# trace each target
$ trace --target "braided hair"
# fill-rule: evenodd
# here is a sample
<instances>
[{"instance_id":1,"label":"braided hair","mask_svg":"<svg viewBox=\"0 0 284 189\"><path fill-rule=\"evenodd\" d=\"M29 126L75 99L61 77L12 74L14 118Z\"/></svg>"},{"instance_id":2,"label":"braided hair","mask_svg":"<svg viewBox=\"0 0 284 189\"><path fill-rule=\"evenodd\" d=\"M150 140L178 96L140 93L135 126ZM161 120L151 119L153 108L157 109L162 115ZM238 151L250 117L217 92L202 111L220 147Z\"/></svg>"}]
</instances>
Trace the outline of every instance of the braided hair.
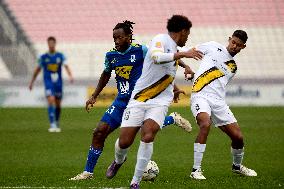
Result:
<instances>
[{"instance_id":1,"label":"braided hair","mask_svg":"<svg viewBox=\"0 0 284 189\"><path fill-rule=\"evenodd\" d=\"M125 34L130 35L131 37L131 41L133 40L132 35L133 37L133 25L136 23L126 20L121 23L118 23L114 28L113 30L120 29L120 28L124 30Z\"/></svg>"}]
</instances>

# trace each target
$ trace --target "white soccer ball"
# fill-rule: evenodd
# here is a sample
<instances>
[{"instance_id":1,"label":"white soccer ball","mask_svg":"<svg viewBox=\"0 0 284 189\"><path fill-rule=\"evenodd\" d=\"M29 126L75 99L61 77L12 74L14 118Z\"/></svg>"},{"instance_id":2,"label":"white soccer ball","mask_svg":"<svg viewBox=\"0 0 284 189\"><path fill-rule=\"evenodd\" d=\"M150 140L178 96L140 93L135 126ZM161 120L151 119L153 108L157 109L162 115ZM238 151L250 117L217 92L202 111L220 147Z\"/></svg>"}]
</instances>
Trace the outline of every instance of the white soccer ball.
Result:
<instances>
[{"instance_id":1,"label":"white soccer ball","mask_svg":"<svg viewBox=\"0 0 284 189\"><path fill-rule=\"evenodd\" d=\"M142 180L147 181L152 181L158 176L159 172L159 170L158 166L155 161L150 160L145 170L144 171L142 178Z\"/></svg>"}]
</instances>

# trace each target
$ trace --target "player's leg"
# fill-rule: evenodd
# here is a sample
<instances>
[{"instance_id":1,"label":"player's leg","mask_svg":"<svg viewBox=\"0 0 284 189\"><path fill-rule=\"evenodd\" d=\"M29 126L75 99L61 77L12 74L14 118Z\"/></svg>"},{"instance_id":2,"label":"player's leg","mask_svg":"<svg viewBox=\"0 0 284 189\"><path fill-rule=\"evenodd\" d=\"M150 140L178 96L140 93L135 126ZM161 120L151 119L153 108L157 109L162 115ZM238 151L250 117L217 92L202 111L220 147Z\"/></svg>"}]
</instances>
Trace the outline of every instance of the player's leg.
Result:
<instances>
[{"instance_id":1,"label":"player's leg","mask_svg":"<svg viewBox=\"0 0 284 189\"><path fill-rule=\"evenodd\" d=\"M88 172L89 173L93 173L94 169L101 154L103 150L104 144L107 137L110 133L114 131L115 128L110 127L110 126L108 123L104 122L101 121L93 132L92 143L90 147L87 159L86 165L84 171Z\"/></svg>"},{"instance_id":2,"label":"player's leg","mask_svg":"<svg viewBox=\"0 0 284 189\"><path fill-rule=\"evenodd\" d=\"M143 173L148 164L151 159L153 152L153 143L156 135L160 129L161 124L162 125L168 110L168 106L158 106L160 107L148 108L146 111L145 116L145 120L141 128L141 139L139 147L137 154L137 160L135 168L134 175L132 179L130 188L134 188L138 186L142 178Z\"/></svg>"},{"instance_id":3,"label":"player's leg","mask_svg":"<svg viewBox=\"0 0 284 189\"><path fill-rule=\"evenodd\" d=\"M128 149L131 145L133 142L138 131L139 131L144 119L145 110L141 107L132 107L126 109L123 114L121 127L120 130L120 135L118 140L116 141L115 146L115 159L112 163L108 168L106 174L107 178L113 178L117 173L122 164L125 162L127 154Z\"/></svg>"},{"instance_id":4,"label":"player's leg","mask_svg":"<svg viewBox=\"0 0 284 189\"><path fill-rule=\"evenodd\" d=\"M81 180L88 179L92 178L94 169L96 165L99 158L103 151L104 143L109 134L113 132L114 130L120 126L123 110L122 110L114 105L112 105L105 113L98 125L94 130L92 139L92 143L89 150L85 167L84 172L70 179L71 180Z\"/></svg>"},{"instance_id":5,"label":"player's leg","mask_svg":"<svg viewBox=\"0 0 284 189\"><path fill-rule=\"evenodd\" d=\"M201 165L203 157L206 147L206 143L208 135L210 130L211 122L211 109L207 100L208 99L202 98L192 98L191 109L194 116L199 127L199 131L196 139L194 145L194 163L190 177L194 179L201 180L206 179L203 175L201 169Z\"/></svg>"},{"instance_id":6,"label":"player's leg","mask_svg":"<svg viewBox=\"0 0 284 189\"><path fill-rule=\"evenodd\" d=\"M61 110L61 104L63 93L63 89L62 85L59 85L55 87L55 118L57 127L59 128L59 122L60 118ZM57 129L59 130L61 129Z\"/></svg>"},{"instance_id":7,"label":"player's leg","mask_svg":"<svg viewBox=\"0 0 284 189\"><path fill-rule=\"evenodd\" d=\"M242 165L242 163L244 155L244 145L243 136L240 128L236 121L234 122L224 126L220 126L219 128L230 137L231 141L232 141L231 146L232 160L233 158L232 170L233 172L241 174L247 176L257 176L257 173L253 170L249 169Z\"/></svg>"},{"instance_id":8,"label":"player's leg","mask_svg":"<svg viewBox=\"0 0 284 189\"><path fill-rule=\"evenodd\" d=\"M55 119L56 125L59 131L60 131L59 125L59 121L61 112L61 98L57 98L56 96L55 101Z\"/></svg>"},{"instance_id":9,"label":"player's leg","mask_svg":"<svg viewBox=\"0 0 284 189\"><path fill-rule=\"evenodd\" d=\"M187 119L183 118L180 114L176 112L172 112L169 116L166 116L164 122L162 126L162 128L164 128L172 124L173 124L183 129L188 132L191 132L192 128L190 123Z\"/></svg>"},{"instance_id":10,"label":"player's leg","mask_svg":"<svg viewBox=\"0 0 284 189\"><path fill-rule=\"evenodd\" d=\"M108 168L106 172L106 177L110 179L112 179L117 173L119 169L126 160L129 147L131 146L134 141L135 137L137 133L140 129L140 127L122 127L120 130L120 135L115 144L115 159L112 163Z\"/></svg>"},{"instance_id":11,"label":"player's leg","mask_svg":"<svg viewBox=\"0 0 284 189\"><path fill-rule=\"evenodd\" d=\"M55 97L52 93L50 89L46 90L46 95L48 106L48 116L50 124L50 127L48 131L51 132L56 132L56 127L57 129L56 125L55 116Z\"/></svg>"}]
</instances>

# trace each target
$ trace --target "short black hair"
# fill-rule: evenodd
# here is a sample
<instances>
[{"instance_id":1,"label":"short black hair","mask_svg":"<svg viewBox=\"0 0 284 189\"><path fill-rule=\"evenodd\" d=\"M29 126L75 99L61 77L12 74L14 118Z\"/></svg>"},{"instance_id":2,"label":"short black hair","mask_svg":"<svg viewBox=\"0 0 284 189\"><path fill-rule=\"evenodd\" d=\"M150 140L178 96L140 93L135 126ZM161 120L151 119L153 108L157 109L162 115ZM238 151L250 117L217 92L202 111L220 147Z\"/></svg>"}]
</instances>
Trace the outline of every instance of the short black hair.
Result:
<instances>
[{"instance_id":1,"label":"short black hair","mask_svg":"<svg viewBox=\"0 0 284 189\"><path fill-rule=\"evenodd\" d=\"M179 32L184 29L188 30L192 27L192 23L186 16L180 15L173 15L169 20L168 18L167 26L167 30L170 32Z\"/></svg>"},{"instance_id":2,"label":"short black hair","mask_svg":"<svg viewBox=\"0 0 284 189\"><path fill-rule=\"evenodd\" d=\"M241 30L238 30L234 31L234 32L232 36L236 37L243 41L243 43L247 43L246 42L248 38L247 33L245 31Z\"/></svg>"},{"instance_id":3,"label":"short black hair","mask_svg":"<svg viewBox=\"0 0 284 189\"><path fill-rule=\"evenodd\" d=\"M52 41L56 42L56 38L53 36L49 36L47 39L47 41Z\"/></svg>"},{"instance_id":4,"label":"short black hair","mask_svg":"<svg viewBox=\"0 0 284 189\"><path fill-rule=\"evenodd\" d=\"M121 23L116 24L116 25L113 29L113 30L120 29L120 28L124 30L125 34L130 35L131 35L131 39L132 41L133 31L133 25L136 23L126 20Z\"/></svg>"}]
</instances>

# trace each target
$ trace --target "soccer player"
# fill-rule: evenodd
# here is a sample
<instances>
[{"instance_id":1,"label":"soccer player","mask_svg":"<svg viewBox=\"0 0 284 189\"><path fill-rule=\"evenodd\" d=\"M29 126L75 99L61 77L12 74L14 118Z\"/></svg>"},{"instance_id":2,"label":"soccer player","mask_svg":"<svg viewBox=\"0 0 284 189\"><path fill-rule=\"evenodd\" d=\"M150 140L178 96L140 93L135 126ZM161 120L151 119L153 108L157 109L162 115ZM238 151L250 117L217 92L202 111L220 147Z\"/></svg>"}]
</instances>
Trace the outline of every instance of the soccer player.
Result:
<instances>
[{"instance_id":1,"label":"soccer player","mask_svg":"<svg viewBox=\"0 0 284 189\"><path fill-rule=\"evenodd\" d=\"M91 97L86 103L86 109L89 113L90 108L92 108L96 101L98 96L110 79L112 70L114 70L116 75L115 79L117 84L118 93L116 98L112 104L104 114L93 133L92 143L89 150L87 161L84 171L69 180L83 180L92 178L94 169L103 150L105 140L110 133L111 133L121 125L122 115L129 101L136 82L141 75L144 59L148 49L144 46L136 44L132 44L133 30L133 22L125 21L116 25L113 30L113 37L115 45L114 49L106 53L105 62L105 67L100 77L99 82L94 92ZM172 113L171 116L167 116L164 122L164 126L176 123L187 131L191 131L191 127L189 122L176 113ZM175 87L176 93L176 101L178 98L179 94L184 92ZM182 62L182 67L186 67Z\"/></svg>"},{"instance_id":2,"label":"soccer player","mask_svg":"<svg viewBox=\"0 0 284 189\"><path fill-rule=\"evenodd\" d=\"M205 43L197 46L196 48L204 54L204 56L201 62L198 70L194 77L194 80L192 88L191 103L191 109L194 116L199 127L199 132L194 145L194 164L190 177L199 180L206 179L201 170L201 164L204 152L205 152L207 137L212 123L219 128L231 138L231 150L233 158L232 171L247 176L257 176L257 173L253 170L249 169L242 165L242 162L244 154L244 145L242 133L236 119L231 111L225 101L225 88L227 84L234 76L237 70L237 65L234 60L234 56L246 47L246 42L248 38L247 33L242 30L236 30L231 37L229 37L228 46L226 47L214 41Z\"/></svg>"},{"instance_id":3,"label":"soccer player","mask_svg":"<svg viewBox=\"0 0 284 189\"><path fill-rule=\"evenodd\" d=\"M125 161L128 149L133 142L138 131L141 129L141 139L137 157L137 161L134 176L131 182L130 188L139 188L139 184L142 178L143 172L152 156L153 148L153 143L155 136L162 126L170 104L174 96L173 91L174 80L177 68L177 61L181 58L191 58L200 59L203 55L194 49L186 52L177 52L177 46L184 46L190 33L191 23L187 17L179 15L173 15L168 21L167 25L168 33L155 36L152 40L145 58L141 77L137 81L132 94L131 98L123 115L119 139L115 142L115 159L109 167L107 171L107 177L112 178L115 176L118 170Z\"/></svg>"},{"instance_id":4,"label":"soccer player","mask_svg":"<svg viewBox=\"0 0 284 189\"><path fill-rule=\"evenodd\" d=\"M69 77L70 82L72 83L73 79L71 71L65 60L65 56L61 53L56 51L56 37L49 36L47 40L49 51L46 53L40 56L39 65L35 69L31 81L29 85L29 89L32 90L33 84L42 68L43 70L43 78L45 89L45 94L47 99L48 105L48 114L50 125L49 132L61 132L61 129L59 127L59 121L61 109L61 103L63 92L62 68L63 64Z\"/></svg>"}]
</instances>

